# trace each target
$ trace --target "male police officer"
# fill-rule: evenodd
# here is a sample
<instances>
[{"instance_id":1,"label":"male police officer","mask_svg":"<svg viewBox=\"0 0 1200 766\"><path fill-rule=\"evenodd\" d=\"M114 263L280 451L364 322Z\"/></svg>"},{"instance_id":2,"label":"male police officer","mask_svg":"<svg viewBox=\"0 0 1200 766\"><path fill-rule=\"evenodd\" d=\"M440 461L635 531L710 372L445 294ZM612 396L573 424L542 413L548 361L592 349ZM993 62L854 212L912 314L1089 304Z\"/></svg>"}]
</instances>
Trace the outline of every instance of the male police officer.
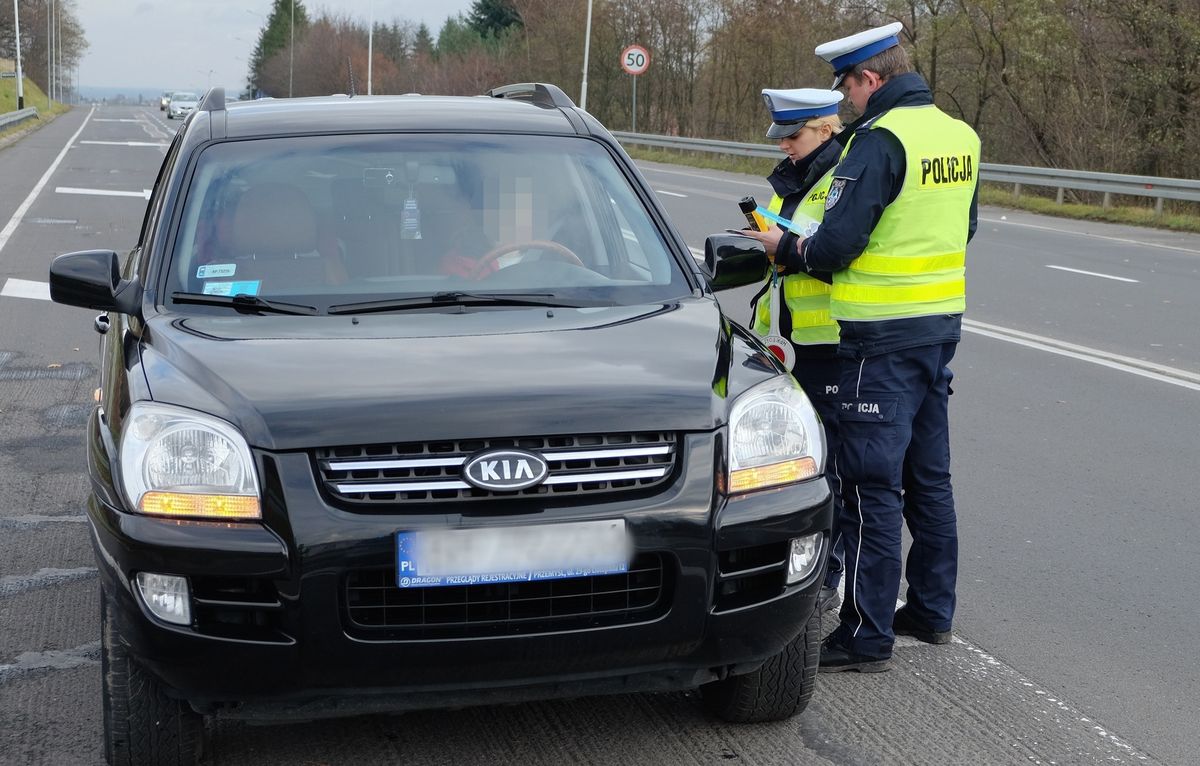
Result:
<instances>
[{"instance_id":1,"label":"male police officer","mask_svg":"<svg viewBox=\"0 0 1200 766\"><path fill-rule=\"evenodd\" d=\"M839 352L844 362L840 388L842 445L838 461L844 504L841 526L845 559L845 597L838 626L822 646L820 670L874 672L888 669L895 633L911 635L931 644L949 642L955 605L958 545L953 495L950 481L947 407L952 375L948 367L961 334L961 316L965 308L964 250L976 227L976 194L980 141L972 128L935 108L927 84L913 69L898 37L903 25L896 23L821 45L815 51L835 68L835 88L843 89L860 114L827 194L823 223L814 235L798 243L781 242L776 261L813 273L833 271L831 312L841 326ZM901 520L906 522L914 540L905 566L909 585L905 607L894 612L901 572Z\"/></svg>"},{"instance_id":2,"label":"male police officer","mask_svg":"<svg viewBox=\"0 0 1200 766\"><path fill-rule=\"evenodd\" d=\"M826 438L830 483L835 495L834 532L829 562L819 599L821 612L835 610L839 603L837 588L842 572L841 547L836 520L840 512L840 488L836 476L836 457L839 441L837 424L840 406L837 397L841 366L837 353L839 325L830 315L830 275L822 275L820 280L793 266L780 274L770 273L753 302L751 325L790 370L820 414ZM763 89L762 98L773 121L765 136L776 141L786 156L767 178L774 193L767 210L787 220L800 232L812 233L824 216L824 204L843 146L835 140L843 128L837 114L844 95L837 91L812 88ZM781 237L797 238L796 234L772 225L767 232L747 234L775 244Z\"/></svg>"}]
</instances>

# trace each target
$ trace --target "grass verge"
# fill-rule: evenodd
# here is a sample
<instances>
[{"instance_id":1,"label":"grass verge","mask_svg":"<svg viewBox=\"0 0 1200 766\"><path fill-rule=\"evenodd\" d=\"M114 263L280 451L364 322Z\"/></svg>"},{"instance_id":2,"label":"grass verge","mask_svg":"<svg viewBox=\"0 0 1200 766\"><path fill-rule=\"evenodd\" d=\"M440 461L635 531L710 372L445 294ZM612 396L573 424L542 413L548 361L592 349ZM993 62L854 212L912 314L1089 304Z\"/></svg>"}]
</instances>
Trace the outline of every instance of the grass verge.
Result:
<instances>
[{"instance_id":1,"label":"grass verge","mask_svg":"<svg viewBox=\"0 0 1200 766\"><path fill-rule=\"evenodd\" d=\"M1100 205L1073 203L1057 204L1054 199L1039 196L1027 188L1021 197L1013 197L1010 184L984 183L980 189L980 204L1066 218L1107 222L1188 232L1200 233L1200 215L1193 212L1198 205L1168 201L1163 215L1155 216L1152 198L1146 198L1141 204L1117 205L1106 208ZM777 163L773 160L700 152L684 152L630 145L625 148L634 159L747 174L765 178Z\"/></svg>"},{"instance_id":2,"label":"grass verge","mask_svg":"<svg viewBox=\"0 0 1200 766\"><path fill-rule=\"evenodd\" d=\"M0 141L22 133L27 132L69 110L71 106L52 101L48 105L47 97L35 83L28 78L23 78L24 101L26 108L33 107L38 108L38 118L0 130ZM6 114L17 110L16 81L11 78L0 79L0 114Z\"/></svg>"}]
</instances>

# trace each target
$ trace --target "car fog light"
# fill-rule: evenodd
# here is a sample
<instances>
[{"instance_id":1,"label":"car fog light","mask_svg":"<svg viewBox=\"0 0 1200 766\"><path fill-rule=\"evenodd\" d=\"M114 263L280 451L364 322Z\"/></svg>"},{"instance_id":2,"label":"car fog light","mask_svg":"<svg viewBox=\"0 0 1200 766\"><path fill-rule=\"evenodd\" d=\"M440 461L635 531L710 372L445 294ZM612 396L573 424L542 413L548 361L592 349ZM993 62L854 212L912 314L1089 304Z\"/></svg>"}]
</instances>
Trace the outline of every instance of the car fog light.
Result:
<instances>
[{"instance_id":1,"label":"car fog light","mask_svg":"<svg viewBox=\"0 0 1200 766\"><path fill-rule=\"evenodd\" d=\"M816 533L800 538L795 538L791 540L788 562L787 584L793 584L806 578L813 572L819 561L821 533Z\"/></svg>"},{"instance_id":2,"label":"car fog light","mask_svg":"<svg viewBox=\"0 0 1200 766\"><path fill-rule=\"evenodd\" d=\"M187 625L191 623L189 588L187 579L183 577L143 572L137 574L138 589L144 602L156 617L172 624Z\"/></svg>"}]
</instances>

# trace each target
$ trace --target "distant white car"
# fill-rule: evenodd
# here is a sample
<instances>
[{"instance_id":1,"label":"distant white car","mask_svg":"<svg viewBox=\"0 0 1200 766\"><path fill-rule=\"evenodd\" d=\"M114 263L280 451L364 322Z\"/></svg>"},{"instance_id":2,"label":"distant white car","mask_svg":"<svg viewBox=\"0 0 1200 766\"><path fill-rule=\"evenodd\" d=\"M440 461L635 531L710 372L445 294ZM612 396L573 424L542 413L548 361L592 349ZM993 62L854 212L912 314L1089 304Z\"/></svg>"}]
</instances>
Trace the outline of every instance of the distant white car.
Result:
<instances>
[{"instance_id":1,"label":"distant white car","mask_svg":"<svg viewBox=\"0 0 1200 766\"><path fill-rule=\"evenodd\" d=\"M196 108L199 99L195 93L182 91L172 93L167 108L167 115L168 119L183 119Z\"/></svg>"},{"instance_id":2,"label":"distant white car","mask_svg":"<svg viewBox=\"0 0 1200 766\"><path fill-rule=\"evenodd\" d=\"M160 98L160 111L166 111L171 99L171 91L166 91L168 92L163 92Z\"/></svg>"}]
</instances>

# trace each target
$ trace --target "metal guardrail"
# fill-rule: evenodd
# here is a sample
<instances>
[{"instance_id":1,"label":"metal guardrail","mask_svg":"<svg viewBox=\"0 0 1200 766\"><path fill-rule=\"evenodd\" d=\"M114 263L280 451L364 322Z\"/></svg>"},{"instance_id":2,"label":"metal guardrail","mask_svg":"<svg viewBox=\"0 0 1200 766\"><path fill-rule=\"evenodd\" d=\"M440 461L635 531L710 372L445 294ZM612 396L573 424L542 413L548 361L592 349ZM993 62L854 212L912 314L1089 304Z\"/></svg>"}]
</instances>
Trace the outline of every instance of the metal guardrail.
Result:
<instances>
[{"instance_id":1,"label":"metal guardrail","mask_svg":"<svg viewBox=\"0 0 1200 766\"><path fill-rule=\"evenodd\" d=\"M0 130L16 125L26 120L38 117L38 111L35 107L30 107L25 109L4 114L0 114Z\"/></svg>"},{"instance_id":2,"label":"metal guardrail","mask_svg":"<svg viewBox=\"0 0 1200 766\"><path fill-rule=\"evenodd\" d=\"M987 163L980 163L980 178L985 181L1014 184L1014 196L1019 196L1023 185L1057 188L1057 203L1063 204L1065 189L1100 192L1104 194L1103 206L1110 207L1112 194L1155 198L1155 213L1161 216L1164 199L1170 199L1200 202L1200 180L1128 175L1113 173L1043 168ZM622 142L678 150L717 153L739 156L779 159L781 155L774 145L619 132L613 132L614 136Z\"/></svg>"}]
</instances>

